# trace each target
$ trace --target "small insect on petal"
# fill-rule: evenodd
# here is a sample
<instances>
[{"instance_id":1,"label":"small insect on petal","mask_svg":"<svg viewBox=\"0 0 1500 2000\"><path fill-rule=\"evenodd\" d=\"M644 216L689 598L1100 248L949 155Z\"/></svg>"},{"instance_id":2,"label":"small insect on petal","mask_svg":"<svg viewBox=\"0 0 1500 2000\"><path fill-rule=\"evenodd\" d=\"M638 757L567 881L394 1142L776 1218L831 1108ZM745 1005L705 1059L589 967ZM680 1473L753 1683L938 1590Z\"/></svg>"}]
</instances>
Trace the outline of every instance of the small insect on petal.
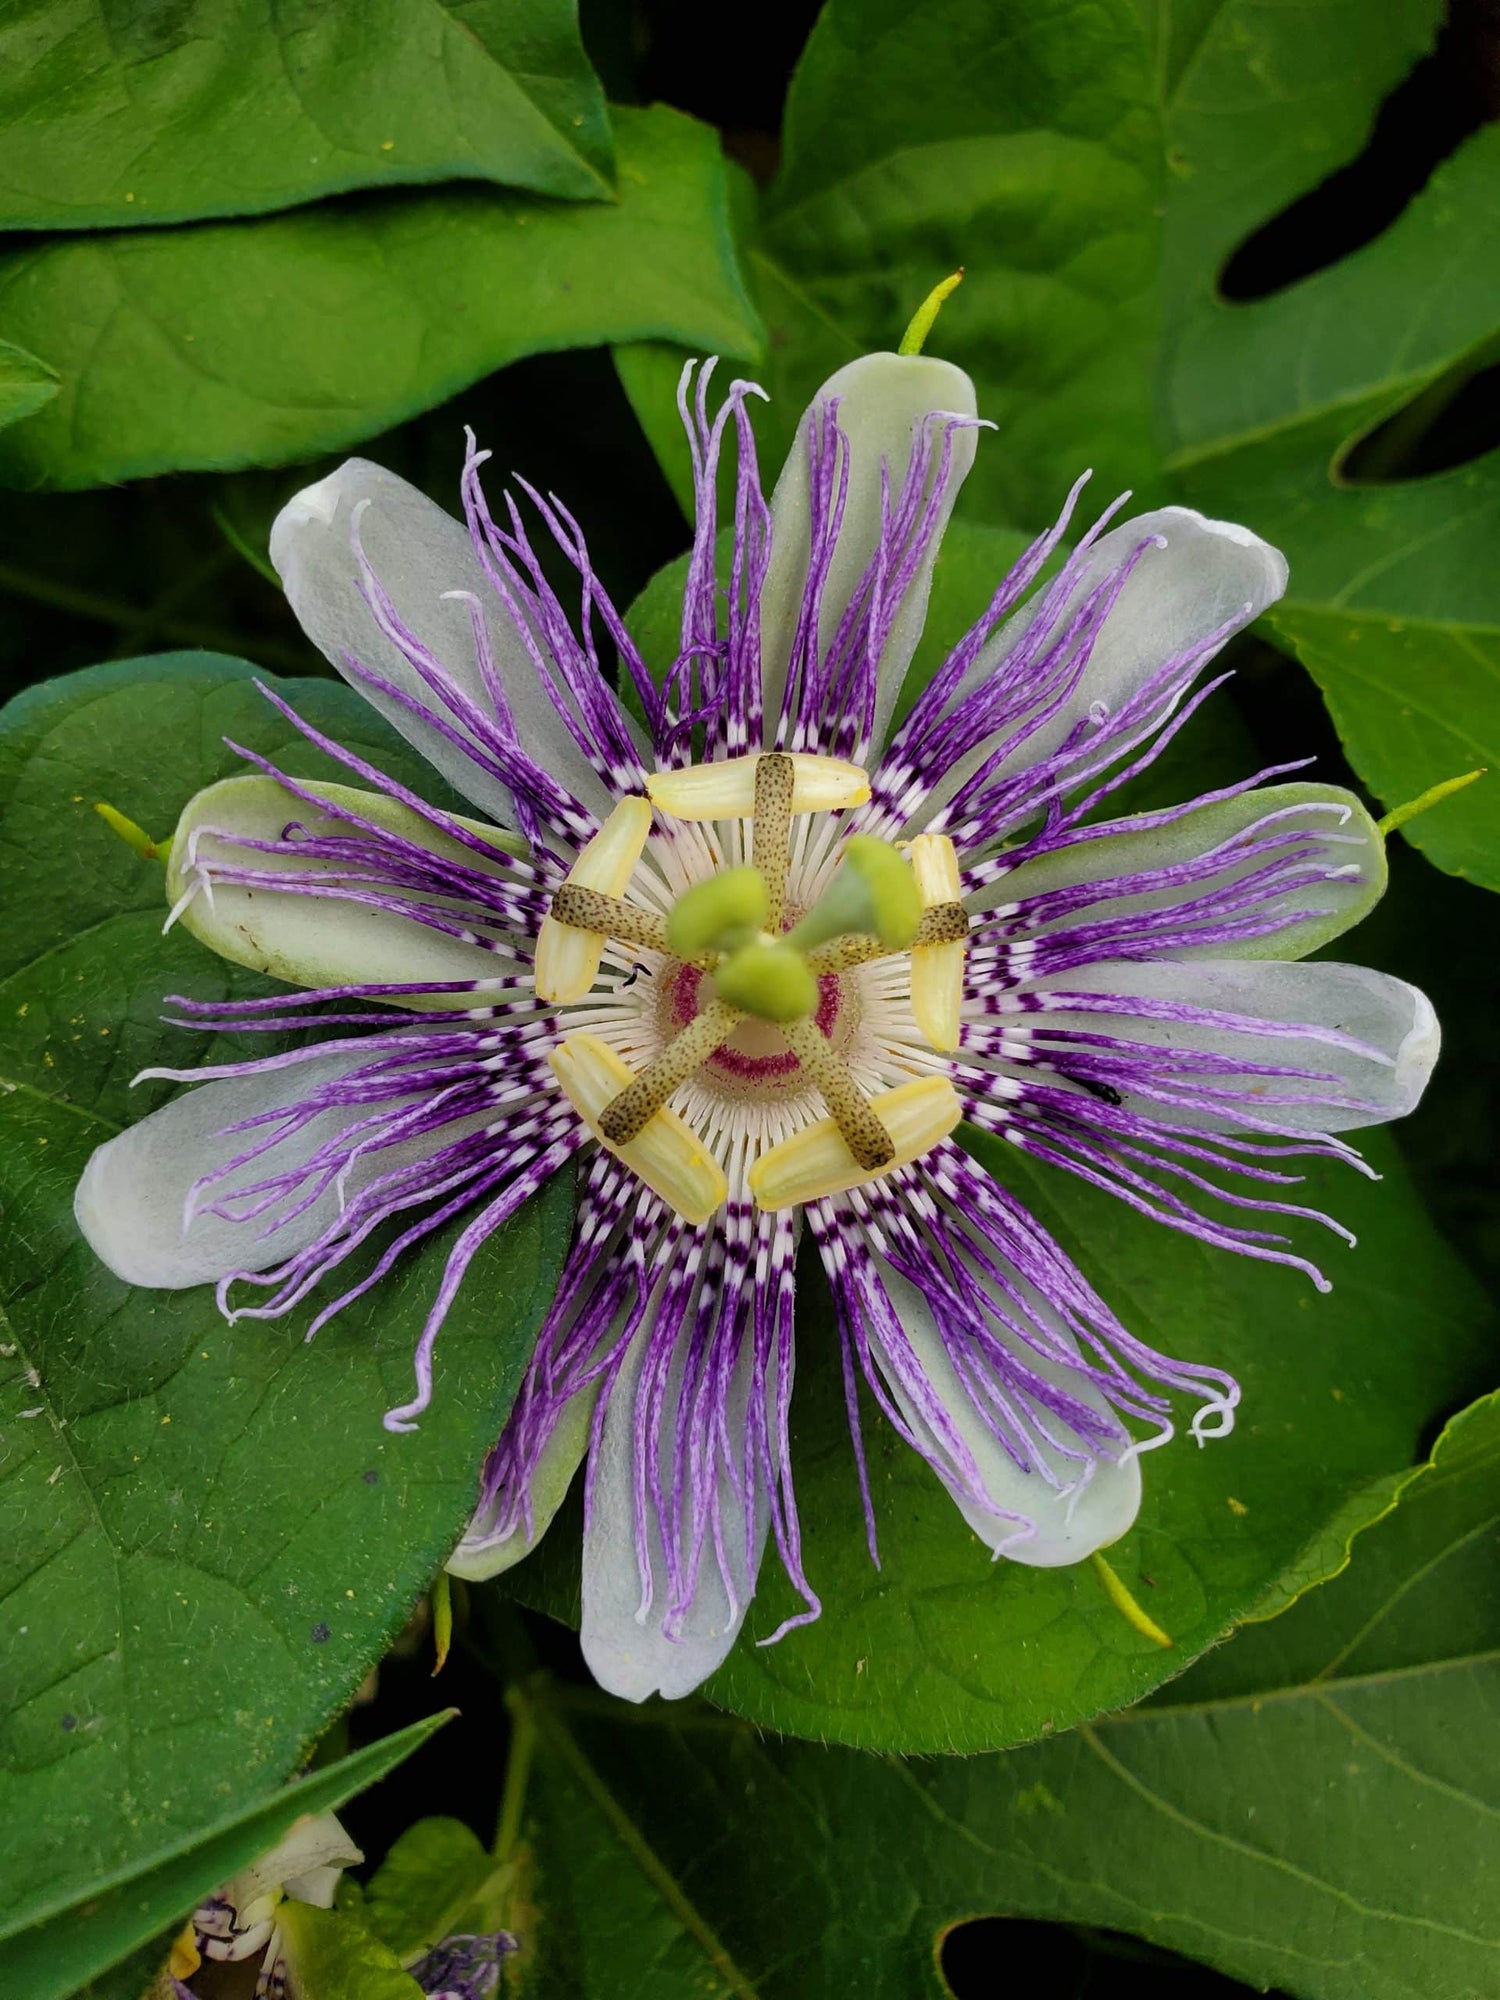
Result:
<instances>
[{"instance_id":1,"label":"small insect on petal","mask_svg":"<svg viewBox=\"0 0 1500 2000\"><path fill-rule=\"evenodd\" d=\"M575 861L566 878L567 883L615 897L622 895L641 857L650 830L652 810L649 800L633 795L622 800ZM553 1004L574 1002L587 995L597 976L606 939L603 934L564 924L549 915L543 921L538 938L535 965L535 987L539 999Z\"/></svg>"},{"instance_id":2,"label":"small insect on petal","mask_svg":"<svg viewBox=\"0 0 1500 2000\"><path fill-rule=\"evenodd\" d=\"M606 1106L634 1080L630 1069L614 1050L593 1034L581 1031L569 1035L547 1058L565 1094L593 1134L687 1221L697 1226L707 1221L727 1199L728 1185L714 1157L682 1119L668 1108L656 1110L635 1138L620 1146L611 1145L600 1130L599 1119Z\"/></svg>"},{"instance_id":3,"label":"small insect on petal","mask_svg":"<svg viewBox=\"0 0 1500 2000\"><path fill-rule=\"evenodd\" d=\"M654 774L647 780L650 798L661 811L681 820L700 821L751 816L755 807L755 772L761 753ZM794 776L790 811L795 814L846 809L865 804L871 796L867 771L852 763L807 753L791 754Z\"/></svg>"},{"instance_id":4,"label":"small insect on petal","mask_svg":"<svg viewBox=\"0 0 1500 2000\"><path fill-rule=\"evenodd\" d=\"M751 1191L761 1209L773 1210L813 1201L887 1174L923 1155L955 1128L962 1116L961 1102L953 1085L945 1076L919 1078L871 1098L872 1106L893 1143L895 1157L871 1173L857 1163L832 1117L811 1125L769 1149L751 1167L748 1178Z\"/></svg>"},{"instance_id":5,"label":"small insect on petal","mask_svg":"<svg viewBox=\"0 0 1500 2000\"><path fill-rule=\"evenodd\" d=\"M965 946L962 941L915 947L911 953L910 985L912 1012L919 1028L931 1047L947 1053L959 1046ZM920 834L910 842L907 853L925 910L959 901L962 890L954 842L945 835Z\"/></svg>"}]
</instances>

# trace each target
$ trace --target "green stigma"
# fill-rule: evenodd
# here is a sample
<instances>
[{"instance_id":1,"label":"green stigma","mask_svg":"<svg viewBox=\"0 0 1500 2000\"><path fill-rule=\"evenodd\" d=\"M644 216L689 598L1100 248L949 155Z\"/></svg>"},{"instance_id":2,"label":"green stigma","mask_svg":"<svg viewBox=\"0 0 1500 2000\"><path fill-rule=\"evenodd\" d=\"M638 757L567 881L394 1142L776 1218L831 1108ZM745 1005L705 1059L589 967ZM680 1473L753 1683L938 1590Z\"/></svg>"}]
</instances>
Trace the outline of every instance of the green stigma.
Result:
<instances>
[{"instance_id":1,"label":"green stigma","mask_svg":"<svg viewBox=\"0 0 1500 2000\"><path fill-rule=\"evenodd\" d=\"M719 997L733 1007L771 1022L787 1022L808 1016L818 1008L819 984L800 952L789 942L766 939L747 944L721 962L713 974Z\"/></svg>"},{"instance_id":2,"label":"green stigma","mask_svg":"<svg viewBox=\"0 0 1500 2000\"><path fill-rule=\"evenodd\" d=\"M768 909L768 892L761 874L754 866L742 866L725 871L688 889L677 902L668 919L667 936L671 950L689 960L710 951L731 951L750 943L765 925Z\"/></svg>"},{"instance_id":3,"label":"green stigma","mask_svg":"<svg viewBox=\"0 0 1500 2000\"><path fill-rule=\"evenodd\" d=\"M943 304L962 281L965 268L960 268L939 283L926 297L909 323L896 351L902 356L915 356L921 354L926 340Z\"/></svg>"},{"instance_id":4,"label":"green stigma","mask_svg":"<svg viewBox=\"0 0 1500 2000\"><path fill-rule=\"evenodd\" d=\"M831 939L848 934L874 935L886 950L901 950L911 943L922 917L922 900L909 863L894 846L871 835L853 835L845 843L842 866L828 890L790 933L787 941L805 952Z\"/></svg>"}]
</instances>

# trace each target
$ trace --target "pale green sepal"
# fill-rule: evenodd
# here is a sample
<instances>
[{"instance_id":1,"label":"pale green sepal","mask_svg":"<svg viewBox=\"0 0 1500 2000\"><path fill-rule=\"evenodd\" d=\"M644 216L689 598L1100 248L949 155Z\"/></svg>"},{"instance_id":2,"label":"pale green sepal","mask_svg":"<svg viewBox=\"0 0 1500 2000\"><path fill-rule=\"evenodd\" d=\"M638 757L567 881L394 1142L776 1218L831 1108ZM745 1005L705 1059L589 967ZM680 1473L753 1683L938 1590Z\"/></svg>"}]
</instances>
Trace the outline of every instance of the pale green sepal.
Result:
<instances>
[{"instance_id":1,"label":"pale green sepal","mask_svg":"<svg viewBox=\"0 0 1500 2000\"><path fill-rule=\"evenodd\" d=\"M392 914L349 901L215 885L211 896L201 888L184 903L193 835L211 826L256 839L278 840L289 822L327 833L358 837L358 829L331 818L321 821L313 808L266 775L243 775L224 780L196 794L184 809L173 836L166 872L166 900L184 927L222 957L302 987L495 979L516 970L513 959ZM486 869L483 857L438 831L417 813L383 794L321 783L307 790L445 858ZM233 848L204 834L198 842L198 855L288 875L326 869L328 864ZM459 823L504 854L525 854L524 842L491 826L455 815ZM412 994L392 1004L463 1009L483 1000L480 994Z\"/></svg>"},{"instance_id":2,"label":"pale green sepal","mask_svg":"<svg viewBox=\"0 0 1500 2000\"><path fill-rule=\"evenodd\" d=\"M503 1539L488 1533L477 1515L445 1566L452 1575L471 1582L485 1581L510 1569L533 1549L545 1533L565 1497L588 1446L590 1428L601 1384L597 1381L570 1398L543 1450L530 1485L531 1531L522 1526Z\"/></svg>"},{"instance_id":3,"label":"pale green sepal","mask_svg":"<svg viewBox=\"0 0 1500 2000\"><path fill-rule=\"evenodd\" d=\"M421 2000L422 1989L389 1947L377 1939L354 1912L321 1909L288 1899L277 1912L283 1953L290 1973L290 1992L299 2000Z\"/></svg>"},{"instance_id":4,"label":"pale green sepal","mask_svg":"<svg viewBox=\"0 0 1500 2000\"><path fill-rule=\"evenodd\" d=\"M1355 872L1335 875L1284 900L1289 913L1315 904L1327 914L1294 919L1272 934L1227 945L1196 946L1161 952L1161 957L1278 960L1304 958L1362 920L1384 894L1388 873L1384 841L1368 812L1352 793L1335 785L1304 782L1265 787L1199 809L1161 828L1139 828L1129 818L1115 823L1120 829L1020 864L996 886L992 902L1007 903L1051 890L1169 866L1208 852L1272 813L1294 813L1283 824L1337 835L1326 844L1329 868ZM1196 890L1173 889L1109 901L1112 915L1145 908L1167 908ZM1071 911L1066 923L1089 922L1090 911Z\"/></svg>"}]
</instances>

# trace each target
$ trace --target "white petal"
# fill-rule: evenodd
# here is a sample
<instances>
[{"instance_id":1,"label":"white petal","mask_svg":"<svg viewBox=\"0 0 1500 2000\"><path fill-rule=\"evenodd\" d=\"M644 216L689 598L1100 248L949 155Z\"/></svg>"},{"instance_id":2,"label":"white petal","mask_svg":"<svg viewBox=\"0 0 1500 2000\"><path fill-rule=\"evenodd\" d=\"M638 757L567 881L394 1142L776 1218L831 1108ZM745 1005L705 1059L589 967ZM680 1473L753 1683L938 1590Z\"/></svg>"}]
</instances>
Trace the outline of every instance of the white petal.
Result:
<instances>
[{"instance_id":1,"label":"white petal","mask_svg":"<svg viewBox=\"0 0 1500 2000\"><path fill-rule=\"evenodd\" d=\"M432 728L350 674L344 653L440 712L442 707L393 643L382 635L361 593L350 528L355 507L368 501L358 521L361 546L402 621L487 714L491 707L479 672L468 606L444 593L471 592L483 606L495 662L525 749L584 804L599 813L610 803L605 787L568 732L545 688L520 633L486 576L466 528L415 487L373 462L353 458L287 503L272 526L270 554L293 610L313 643L458 790L503 824L514 824L509 791Z\"/></svg>"},{"instance_id":2,"label":"white petal","mask_svg":"<svg viewBox=\"0 0 1500 2000\"><path fill-rule=\"evenodd\" d=\"M299 1900L317 1902L320 1907L331 1907L333 1887L343 1869L363 1861L362 1851L352 1842L333 1812L300 1817L268 1854L232 1878L221 1893L241 1911L266 1892L282 1886Z\"/></svg>"},{"instance_id":3,"label":"white petal","mask_svg":"<svg viewBox=\"0 0 1500 2000\"><path fill-rule=\"evenodd\" d=\"M597 1383L571 1398L539 1457L530 1488L531 1523L529 1532L523 1520L507 1534L496 1533L493 1508L478 1510L445 1568L452 1574L470 1581L483 1581L509 1570L537 1545L555 1517L587 1449L590 1426L599 1391Z\"/></svg>"},{"instance_id":4,"label":"white petal","mask_svg":"<svg viewBox=\"0 0 1500 2000\"><path fill-rule=\"evenodd\" d=\"M1128 818L1098 829L1098 835L1018 863L986 899L1009 903L1084 883L1099 882L1100 899L1053 921L1037 921L1036 935L1144 910L1170 912L1186 898L1222 889L1265 863L1254 858L1232 862L1210 881L1126 896L1111 894L1116 879L1180 864L1202 856L1258 826L1270 837L1286 833L1315 836L1324 875L1314 886L1273 892L1255 912L1283 919L1283 929L1235 944L1176 947L1161 952L1162 958L1294 959L1323 946L1362 919L1385 892L1387 877L1386 843L1355 795L1337 786L1302 782L1265 787L1197 809L1164 826L1141 828Z\"/></svg>"},{"instance_id":5,"label":"white petal","mask_svg":"<svg viewBox=\"0 0 1500 2000\"><path fill-rule=\"evenodd\" d=\"M316 1058L265 1074L208 1083L183 1094L95 1150L75 1192L75 1218L93 1250L118 1277L137 1285L173 1290L213 1281L236 1269L263 1270L307 1247L338 1214L339 1193L330 1187L298 1217L262 1236L269 1217L237 1222L200 1212L184 1234L183 1212L190 1189L203 1174L230 1161L265 1137L264 1130L226 1135L224 1127L261 1111L292 1105L318 1086L375 1057L366 1050ZM215 1187L215 1198L302 1163L341 1131L369 1115L369 1106L329 1110ZM432 1139L391 1147L356 1162L345 1180L349 1199L370 1179L434 1146Z\"/></svg>"},{"instance_id":6,"label":"white petal","mask_svg":"<svg viewBox=\"0 0 1500 2000\"><path fill-rule=\"evenodd\" d=\"M642 1594L635 1542L635 1397L650 1328L650 1320L635 1339L611 1391L594 1476L592 1506L583 1547L581 1645L586 1662L601 1688L636 1703L656 1693L673 1700L690 1694L721 1665L736 1640L751 1598L768 1527L767 1509L757 1490L753 1567L745 1567L745 1515L724 1471L716 1472L724 1544L738 1602L733 1609L716 1559L710 1530L699 1569L695 1596L678 1638L668 1638L661 1629L669 1585L654 1515L648 1525L653 1586L652 1603L644 1617L639 1616ZM728 1436L736 1441L743 1436L751 1358L748 1341L737 1365L728 1405ZM684 1348L680 1344L661 1418L663 1453L670 1453Z\"/></svg>"},{"instance_id":7,"label":"white petal","mask_svg":"<svg viewBox=\"0 0 1500 2000\"><path fill-rule=\"evenodd\" d=\"M1135 1454L1121 1464L1102 1458L1081 1490L1069 1492L1046 1484L1038 1474L1023 1471L993 1437L955 1372L924 1294L891 1270L881 1275L918 1363L976 1465L993 1511L973 1501L949 1449L931 1430L900 1383L892 1358L876 1347L889 1388L911 1427L933 1450L939 1474L972 1530L997 1554L1033 1567L1056 1567L1075 1563L1119 1539L1134 1522L1141 1499L1141 1475ZM1109 1406L1092 1384L1028 1352L1027 1364L1103 1414ZM1048 1451L1046 1455L1063 1484L1078 1479L1078 1465ZM1046 1307L1036 1300L1032 1310L1043 1313ZM1060 1328L1059 1338L1073 1344Z\"/></svg>"},{"instance_id":8,"label":"white petal","mask_svg":"<svg viewBox=\"0 0 1500 2000\"><path fill-rule=\"evenodd\" d=\"M214 882L210 893L201 886L182 907L180 922L220 956L303 987L495 979L515 971L514 960L395 914L348 901ZM246 838L277 840L291 821L311 836L362 839L359 829L318 811L265 775L229 778L197 794L184 810L173 839L167 875L167 899L174 907L191 885L191 861L287 875L334 872L327 861L258 852L200 832L203 828L221 829ZM505 870L436 830L416 813L381 794L326 784L308 789L441 857L496 875ZM472 994L413 996L406 1004L419 1008L471 1005ZM500 848L515 849L515 839L467 818L463 825ZM461 908L454 908L455 920L466 922Z\"/></svg>"},{"instance_id":9,"label":"white petal","mask_svg":"<svg viewBox=\"0 0 1500 2000\"><path fill-rule=\"evenodd\" d=\"M1192 509L1172 506L1138 515L1105 533L1088 553L1077 586L1053 627L1060 634L1084 599L1146 539L1159 536L1165 545L1146 549L1106 618L1077 687L1058 713L1039 726L1000 768L1001 774L1031 767L1055 751L1084 716L1115 712L1171 658L1197 645L1227 622L1238 628L1252 621L1284 593L1288 571L1282 553L1240 525L1206 518ZM1025 609L1005 623L980 653L960 689L960 697L992 675L1028 626L1033 612ZM981 749L934 794L935 801L950 795L959 776L978 766L985 753Z\"/></svg>"},{"instance_id":10,"label":"white petal","mask_svg":"<svg viewBox=\"0 0 1500 2000\"><path fill-rule=\"evenodd\" d=\"M849 479L843 523L822 599L819 633L820 650L830 643L850 598L880 541L882 464L889 464L892 505L899 496L921 427L934 411L972 418L977 410L973 383L961 370L935 357L868 354L840 369L823 384L805 415L771 501L773 532L771 561L760 601L766 741L772 743L780 713L790 651L805 588L810 549L808 442L816 409L830 399L839 398L838 422L849 442ZM976 433L968 426L953 435L951 477L940 524L902 605L881 660L872 744L877 753L924 622L934 563L953 501L975 458Z\"/></svg>"},{"instance_id":11,"label":"white petal","mask_svg":"<svg viewBox=\"0 0 1500 2000\"><path fill-rule=\"evenodd\" d=\"M1147 1020L1135 1015L1063 1014L1027 1018L1166 1047L1221 1054L1249 1062L1292 1066L1330 1073L1334 1081L1320 1084L1283 1078L1223 1078L1215 1080L1263 1096L1292 1096L1300 1102L1247 1106L1250 1116L1304 1131L1342 1131L1407 1116L1420 1100L1440 1051L1440 1028L1426 995L1399 979L1366 967L1326 962L1258 962L1199 959L1190 964L1120 962L1099 964L1036 982L1038 990L1142 997L1238 1015L1254 1022L1303 1024L1354 1038L1373 1052L1361 1053L1308 1035L1287 1037L1178 1021ZM1182 1121L1238 1130L1244 1122L1232 1115L1182 1111ZM1332 1109L1313 1094L1327 1093L1359 1100L1363 1108ZM1177 1116L1147 1099L1133 1100L1126 1101L1152 1116Z\"/></svg>"}]
</instances>

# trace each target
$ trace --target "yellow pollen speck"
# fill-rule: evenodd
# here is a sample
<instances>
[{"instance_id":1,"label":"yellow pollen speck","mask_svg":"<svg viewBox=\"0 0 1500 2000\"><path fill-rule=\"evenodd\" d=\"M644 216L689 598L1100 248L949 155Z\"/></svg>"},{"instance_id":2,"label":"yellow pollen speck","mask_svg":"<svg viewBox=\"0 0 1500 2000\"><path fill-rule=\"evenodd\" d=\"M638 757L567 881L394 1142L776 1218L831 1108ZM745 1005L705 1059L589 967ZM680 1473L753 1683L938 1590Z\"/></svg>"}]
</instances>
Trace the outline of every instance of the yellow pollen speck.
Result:
<instances>
[{"instance_id":1,"label":"yellow pollen speck","mask_svg":"<svg viewBox=\"0 0 1500 2000\"><path fill-rule=\"evenodd\" d=\"M1238 1517L1243 1517L1247 1515L1249 1510L1245 1504L1233 1496L1226 1496L1229 1509Z\"/></svg>"}]
</instances>

